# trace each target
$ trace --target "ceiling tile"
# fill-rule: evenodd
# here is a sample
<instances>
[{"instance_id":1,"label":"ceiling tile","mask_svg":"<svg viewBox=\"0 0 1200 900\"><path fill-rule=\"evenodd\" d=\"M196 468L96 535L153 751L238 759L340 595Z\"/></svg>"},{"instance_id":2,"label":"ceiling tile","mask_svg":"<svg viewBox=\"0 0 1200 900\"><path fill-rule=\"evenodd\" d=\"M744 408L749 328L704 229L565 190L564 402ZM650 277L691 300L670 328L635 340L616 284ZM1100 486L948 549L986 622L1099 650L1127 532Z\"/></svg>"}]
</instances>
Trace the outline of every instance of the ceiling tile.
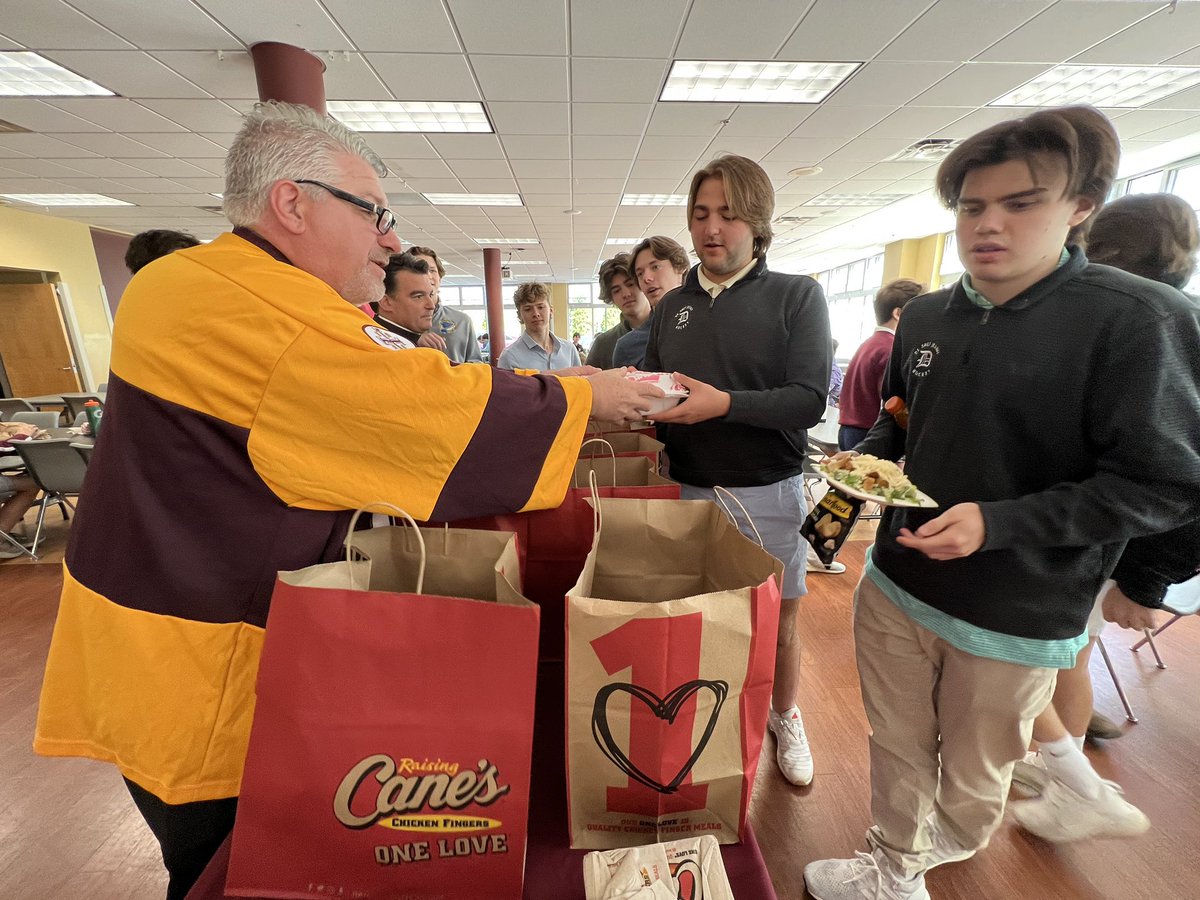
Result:
<instances>
[{"instance_id":1,"label":"ceiling tile","mask_svg":"<svg viewBox=\"0 0 1200 900\"><path fill-rule=\"evenodd\" d=\"M274 4L248 3L243 0L194 0L197 4L208 12L247 47L263 41L279 41L286 35L286 43L316 51L355 49L319 3L290 3ZM186 49L200 49L205 45L197 45Z\"/></svg>"},{"instance_id":2,"label":"ceiling tile","mask_svg":"<svg viewBox=\"0 0 1200 900\"><path fill-rule=\"evenodd\" d=\"M591 0L571 0L571 50L577 56L603 56L612 52L616 43L622 56L666 59L671 56L676 37L680 32L688 0L656 0L652 4L640 0L606 0L602 3ZM614 42L613 23L625 25L619 32L619 38Z\"/></svg>"},{"instance_id":3,"label":"ceiling tile","mask_svg":"<svg viewBox=\"0 0 1200 900\"><path fill-rule=\"evenodd\" d=\"M55 50L44 52L47 57L123 96L133 98L166 98L207 97L207 93L171 70L147 53L139 51L107 50Z\"/></svg>"},{"instance_id":4,"label":"ceiling tile","mask_svg":"<svg viewBox=\"0 0 1200 900\"><path fill-rule=\"evenodd\" d=\"M104 128L122 133L182 131L184 127L129 99L112 97L99 98L56 98L45 101L56 107Z\"/></svg>"},{"instance_id":5,"label":"ceiling tile","mask_svg":"<svg viewBox=\"0 0 1200 900\"><path fill-rule=\"evenodd\" d=\"M1091 0L1061 0L974 57L976 61L1040 62L1055 65L1120 31L1139 19L1151 14L1154 8L1146 4L1119 2L1095 2Z\"/></svg>"},{"instance_id":6,"label":"ceiling tile","mask_svg":"<svg viewBox=\"0 0 1200 900\"><path fill-rule=\"evenodd\" d=\"M367 60L399 100L477 101L481 99L465 56L455 54L401 53L367 53Z\"/></svg>"},{"instance_id":7,"label":"ceiling tile","mask_svg":"<svg viewBox=\"0 0 1200 900\"><path fill-rule=\"evenodd\" d=\"M60 0L40 0L35 3L6 4L2 28L6 36L30 48L89 49L131 49L133 45Z\"/></svg>"},{"instance_id":8,"label":"ceiling tile","mask_svg":"<svg viewBox=\"0 0 1200 900\"><path fill-rule=\"evenodd\" d=\"M792 0L756 0L752 8L747 8L748 19L738 20L741 15L727 0L695 0L691 7L681 40L675 54L676 59L766 60L774 58L782 38L791 34L799 22L805 6Z\"/></svg>"},{"instance_id":9,"label":"ceiling tile","mask_svg":"<svg viewBox=\"0 0 1200 900\"><path fill-rule=\"evenodd\" d=\"M459 177L465 191L475 193L519 193L517 183L511 178L477 178Z\"/></svg>"},{"instance_id":10,"label":"ceiling tile","mask_svg":"<svg viewBox=\"0 0 1200 900\"><path fill-rule=\"evenodd\" d=\"M401 178L414 178L418 177L435 178L452 178L454 174L442 159L425 159L411 158L409 159L386 159L389 168L393 173Z\"/></svg>"},{"instance_id":11,"label":"ceiling tile","mask_svg":"<svg viewBox=\"0 0 1200 900\"><path fill-rule=\"evenodd\" d=\"M714 135L724 126L724 122L732 117L737 106L729 104L691 103L680 102L676 103L656 102L647 133L657 135Z\"/></svg>"},{"instance_id":12,"label":"ceiling tile","mask_svg":"<svg viewBox=\"0 0 1200 900\"><path fill-rule=\"evenodd\" d=\"M166 156L167 154L140 141L117 134L107 133L72 133L57 135L63 140L75 145L78 151L71 156L85 156L90 152L114 158L141 158Z\"/></svg>"},{"instance_id":13,"label":"ceiling tile","mask_svg":"<svg viewBox=\"0 0 1200 900\"><path fill-rule=\"evenodd\" d=\"M529 177L536 178L540 177L559 178L565 178L569 177L571 170L569 161L565 159L540 160L536 159L526 160L514 159L509 161L518 179Z\"/></svg>"},{"instance_id":14,"label":"ceiling tile","mask_svg":"<svg viewBox=\"0 0 1200 900\"><path fill-rule=\"evenodd\" d=\"M721 136L760 136L766 134L786 135L795 129L818 109L818 104L744 104L738 106L721 132Z\"/></svg>"},{"instance_id":15,"label":"ceiling tile","mask_svg":"<svg viewBox=\"0 0 1200 900\"><path fill-rule=\"evenodd\" d=\"M518 180L522 192L537 193L554 193L569 192L571 185L571 179L566 177L558 178L523 177Z\"/></svg>"},{"instance_id":16,"label":"ceiling tile","mask_svg":"<svg viewBox=\"0 0 1200 900\"><path fill-rule=\"evenodd\" d=\"M712 140L707 136L652 136L644 137L637 152L639 159L652 160L685 160L689 162L704 154Z\"/></svg>"},{"instance_id":17,"label":"ceiling tile","mask_svg":"<svg viewBox=\"0 0 1200 900\"><path fill-rule=\"evenodd\" d=\"M929 5L929 0L857 0L851 5L844 0L819 0L805 15L799 27L774 58L799 61L869 61L899 33L922 14ZM847 16L852 11L854 27L847 27Z\"/></svg>"},{"instance_id":18,"label":"ceiling tile","mask_svg":"<svg viewBox=\"0 0 1200 900\"><path fill-rule=\"evenodd\" d=\"M499 55L472 55L471 62L479 81L484 97L489 101L566 101L569 97L567 57L550 57Z\"/></svg>"},{"instance_id":19,"label":"ceiling tile","mask_svg":"<svg viewBox=\"0 0 1200 900\"><path fill-rule=\"evenodd\" d=\"M30 134L0 134L0 157L24 156L49 159L77 158L101 155L96 152L54 137L32 133ZM97 138L120 137L115 135L87 134L79 137L88 138Z\"/></svg>"},{"instance_id":20,"label":"ceiling tile","mask_svg":"<svg viewBox=\"0 0 1200 900\"><path fill-rule=\"evenodd\" d=\"M600 137L594 136L576 136L572 138L572 154L575 159L626 160L632 159L638 148L638 138L634 136L613 135Z\"/></svg>"},{"instance_id":21,"label":"ceiling tile","mask_svg":"<svg viewBox=\"0 0 1200 900\"><path fill-rule=\"evenodd\" d=\"M913 106L962 107L973 109L983 106L1044 73L1047 69L1042 63L967 63L909 103Z\"/></svg>"},{"instance_id":22,"label":"ceiling tile","mask_svg":"<svg viewBox=\"0 0 1200 900\"><path fill-rule=\"evenodd\" d=\"M571 59L572 100L588 102L624 102L649 103L657 98L665 78L667 64L661 60L597 58L585 58L575 57Z\"/></svg>"},{"instance_id":23,"label":"ceiling tile","mask_svg":"<svg viewBox=\"0 0 1200 900\"><path fill-rule=\"evenodd\" d=\"M5 159L5 167L24 176L59 179L64 178L80 178L86 173L55 160L32 158Z\"/></svg>"},{"instance_id":24,"label":"ceiling tile","mask_svg":"<svg viewBox=\"0 0 1200 900\"><path fill-rule=\"evenodd\" d=\"M844 141L859 135L889 116L898 109L898 104L887 106L823 106L817 110L792 132L791 138L840 138Z\"/></svg>"},{"instance_id":25,"label":"ceiling tile","mask_svg":"<svg viewBox=\"0 0 1200 900\"><path fill-rule=\"evenodd\" d=\"M1189 110L1200 111L1200 85L1177 93L1148 105L1147 109L1174 110Z\"/></svg>"},{"instance_id":26,"label":"ceiling tile","mask_svg":"<svg viewBox=\"0 0 1200 900\"><path fill-rule=\"evenodd\" d=\"M209 174L205 170L178 158L169 157L165 158L147 158L129 161L128 165L140 168L144 173L174 179L178 177L203 177ZM109 177L119 178L118 173L109 173Z\"/></svg>"},{"instance_id":27,"label":"ceiling tile","mask_svg":"<svg viewBox=\"0 0 1200 900\"><path fill-rule=\"evenodd\" d=\"M155 0L153 15L134 15L127 0L71 0L71 4L80 11L142 49L189 49L194 48L229 49L241 49L242 44L217 24L196 5L188 0Z\"/></svg>"},{"instance_id":28,"label":"ceiling tile","mask_svg":"<svg viewBox=\"0 0 1200 900\"><path fill-rule=\"evenodd\" d=\"M140 99L138 103L191 131L236 131L242 126L242 116L238 111L220 100L214 99Z\"/></svg>"},{"instance_id":29,"label":"ceiling tile","mask_svg":"<svg viewBox=\"0 0 1200 900\"><path fill-rule=\"evenodd\" d=\"M966 114L967 110L959 108L930 107L903 107L863 133L862 137L877 138L888 138L897 137L916 140L936 135L940 129Z\"/></svg>"},{"instance_id":30,"label":"ceiling tile","mask_svg":"<svg viewBox=\"0 0 1200 900\"><path fill-rule=\"evenodd\" d=\"M905 148L909 143L907 139L900 138L878 139L858 138L831 154L828 158L834 161L842 161L855 162L859 161L872 162L883 160Z\"/></svg>"},{"instance_id":31,"label":"ceiling tile","mask_svg":"<svg viewBox=\"0 0 1200 900\"><path fill-rule=\"evenodd\" d=\"M140 165L149 160L135 160L123 161L105 157L82 158L59 160L62 164L77 170L82 173L93 176L118 178L123 177L146 177L151 174Z\"/></svg>"},{"instance_id":32,"label":"ceiling tile","mask_svg":"<svg viewBox=\"0 0 1200 900\"><path fill-rule=\"evenodd\" d=\"M504 154L496 135L487 134L429 134L426 138L443 159L504 159Z\"/></svg>"},{"instance_id":33,"label":"ceiling tile","mask_svg":"<svg viewBox=\"0 0 1200 900\"><path fill-rule=\"evenodd\" d=\"M927 90L959 66L959 62L939 61L911 62L876 61L861 67L824 102L828 106L875 106L887 104L898 106Z\"/></svg>"},{"instance_id":34,"label":"ceiling tile","mask_svg":"<svg viewBox=\"0 0 1200 900\"><path fill-rule=\"evenodd\" d=\"M564 134L568 133L568 115L569 105L565 103L490 102L487 106L496 130L503 135L513 134L517 135Z\"/></svg>"},{"instance_id":35,"label":"ceiling tile","mask_svg":"<svg viewBox=\"0 0 1200 900\"><path fill-rule=\"evenodd\" d=\"M405 0L397 27L383 27L380 9L373 4L355 0L322 0L322 4L361 51L373 51L443 53L455 53L459 51L458 39L440 0Z\"/></svg>"},{"instance_id":36,"label":"ceiling tile","mask_svg":"<svg viewBox=\"0 0 1200 900\"><path fill-rule=\"evenodd\" d=\"M567 52L566 25L566 4L560 0L522 0L519 14L497 15L496 4L491 0L447 0L450 11L467 50L472 53L507 53L518 47L526 55L564 56Z\"/></svg>"},{"instance_id":37,"label":"ceiling tile","mask_svg":"<svg viewBox=\"0 0 1200 900\"><path fill-rule=\"evenodd\" d=\"M225 148L196 134L190 133L174 133L164 134L142 133L137 135L137 141L171 156L202 158L224 159L227 152Z\"/></svg>"},{"instance_id":38,"label":"ceiling tile","mask_svg":"<svg viewBox=\"0 0 1200 900\"><path fill-rule=\"evenodd\" d=\"M939 137L958 139L964 139L997 123L1022 117L1037 110L1030 107L995 107L979 109L944 127L939 133Z\"/></svg>"},{"instance_id":39,"label":"ceiling tile","mask_svg":"<svg viewBox=\"0 0 1200 900\"><path fill-rule=\"evenodd\" d=\"M567 159L570 155L569 137L565 135L502 135L501 139L506 155L511 159Z\"/></svg>"},{"instance_id":40,"label":"ceiling tile","mask_svg":"<svg viewBox=\"0 0 1200 900\"><path fill-rule=\"evenodd\" d=\"M252 60L248 52L234 50L219 52L212 50L191 50L165 51L151 53L154 57L177 73L213 95L229 99L258 99L256 77Z\"/></svg>"},{"instance_id":41,"label":"ceiling tile","mask_svg":"<svg viewBox=\"0 0 1200 900\"><path fill-rule=\"evenodd\" d=\"M771 162L783 160L792 162L794 167L815 163L834 152L846 143L846 138L788 138L781 141L764 159Z\"/></svg>"},{"instance_id":42,"label":"ceiling tile","mask_svg":"<svg viewBox=\"0 0 1200 900\"><path fill-rule=\"evenodd\" d=\"M685 177L689 177L694 167L692 162L686 162L639 158L634 164L629 177L638 179L651 178L677 183ZM630 191L636 193L646 193L649 191Z\"/></svg>"},{"instance_id":43,"label":"ceiling tile","mask_svg":"<svg viewBox=\"0 0 1200 900\"><path fill-rule=\"evenodd\" d=\"M780 138L774 137L752 137L728 135L723 132L710 142L703 155L707 158L712 158L723 153L730 153L747 157L755 161L760 160L780 143Z\"/></svg>"},{"instance_id":44,"label":"ceiling tile","mask_svg":"<svg viewBox=\"0 0 1200 900\"><path fill-rule=\"evenodd\" d=\"M969 59L1020 27L1052 4L1053 0L955 0L937 3L910 27L901 34L879 54L879 59L898 60L947 60L957 62Z\"/></svg>"},{"instance_id":45,"label":"ceiling tile","mask_svg":"<svg viewBox=\"0 0 1200 900\"><path fill-rule=\"evenodd\" d=\"M1200 41L1200 9L1193 3L1182 3L1171 9L1162 6L1158 11L1071 58L1071 64L1153 65L1191 49Z\"/></svg>"},{"instance_id":46,"label":"ceiling tile","mask_svg":"<svg viewBox=\"0 0 1200 900\"><path fill-rule=\"evenodd\" d=\"M572 132L577 135L641 135L645 129L648 110L647 104L625 103L577 103L571 104Z\"/></svg>"},{"instance_id":47,"label":"ceiling tile","mask_svg":"<svg viewBox=\"0 0 1200 900\"><path fill-rule=\"evenodd\" d=\"M498 178L511 179L511 174L508 162L504 159L474 158L476 159L446 159L445 161L452 170L455 176L459 178Z\"/></svg>"},{"instance_id":48,"label":"ceiling tile","mask_svg":"<svg viewBox=\"0 0 1200 900\"><path fill-rule=\"evenodd\" d=\"M589 158L577 158L572 163L572 174L576 179L599 178L623 178L629 172L631 164L628 158L619 159Z\"/></svg>"},{"instance_id":49,"label":"ceiling tile","mask_svg":"<svg viewBox=\"0 0 1200 900\"><path fill-rule=\"evenodd\" d=\"M427 158L438 158L439 154L422 134L372 133L364 136L365 140L377 154L386 159Z\"/></svg>"},{"instance_id":50,"label":"ceiling tile","mask_svg":"<svg viewBox=\"0 0 1200 900\"><path fill-rule=\"evenodd\" d=\"M34 131L43 133L66 132L101 131L105 130L91 121L85 120L39 99L0 97L0 118Z\"/></svg>"}]
</instances>

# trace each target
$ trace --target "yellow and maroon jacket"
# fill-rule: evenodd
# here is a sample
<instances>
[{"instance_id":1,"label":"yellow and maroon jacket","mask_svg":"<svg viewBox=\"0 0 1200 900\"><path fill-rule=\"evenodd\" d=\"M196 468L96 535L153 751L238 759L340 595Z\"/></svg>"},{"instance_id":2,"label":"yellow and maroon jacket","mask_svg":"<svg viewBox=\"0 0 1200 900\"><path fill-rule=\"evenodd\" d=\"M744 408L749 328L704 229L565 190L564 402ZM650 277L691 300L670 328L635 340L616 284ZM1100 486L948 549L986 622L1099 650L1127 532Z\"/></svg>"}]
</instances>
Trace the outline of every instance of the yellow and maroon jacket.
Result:
<instances>
[{"instance_id":1,"label":"yellow and maroon jacket","mask_svg":"<svg viewBox=\"0 0 1200 900\"><path fill-rule=\"evenodd\" d=\"M585 379L516 375L481 365L454 366L437 350L395 349L386 333L317 278L291 265L265 241L240 231L154 261L132 280L118 309L103 430L92 458L65 560L63 591L43 684L34 748L44 755L88 757L115 763L125 776L172 804L237 795L254 704L254 682L275 573L335 559L348 527L349 510L384 499L423 519L446 520L559 505L566 492L589 413L592 392Z\"/></svg>"}]
</instances>

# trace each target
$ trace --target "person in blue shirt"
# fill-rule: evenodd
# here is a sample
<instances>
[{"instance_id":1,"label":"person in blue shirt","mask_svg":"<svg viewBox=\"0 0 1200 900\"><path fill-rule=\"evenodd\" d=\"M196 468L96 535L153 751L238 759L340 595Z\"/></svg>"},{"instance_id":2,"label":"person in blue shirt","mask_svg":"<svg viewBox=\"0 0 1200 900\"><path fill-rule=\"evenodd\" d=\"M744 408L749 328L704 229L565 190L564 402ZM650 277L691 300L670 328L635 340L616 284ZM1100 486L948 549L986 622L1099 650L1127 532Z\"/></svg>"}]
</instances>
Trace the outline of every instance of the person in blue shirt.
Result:
<instances>
[{"instance_id":1,"label":"person in blue shirt","mask_svg":"<svg viewBox=\"0 0 1200 900\"><path fill-rule=\"evenodd\" d=\"M517 288L514 297L518 318L524 329L522 335L501 353L498 363L499 368L544 371L574 369L581 365L579 354L573 344L560 339L551 332L552 312L549 287L543 283L523 283Z\"/></svg>"}]
</instances>

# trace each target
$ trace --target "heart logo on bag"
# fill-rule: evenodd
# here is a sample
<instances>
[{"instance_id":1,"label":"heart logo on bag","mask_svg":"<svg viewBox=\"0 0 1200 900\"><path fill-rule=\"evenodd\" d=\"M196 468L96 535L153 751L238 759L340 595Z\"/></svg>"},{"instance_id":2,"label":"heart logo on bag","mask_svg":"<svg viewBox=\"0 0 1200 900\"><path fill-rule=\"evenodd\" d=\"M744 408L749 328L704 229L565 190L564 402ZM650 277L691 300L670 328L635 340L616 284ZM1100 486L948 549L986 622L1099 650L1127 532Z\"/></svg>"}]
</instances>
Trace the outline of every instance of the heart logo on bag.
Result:
<instances>
[{"instance_id":1,"label":"heart logo on bag","mask_svg":"<svg viewBox=\"0 0 1200 900\"><path fill-rule=\"evenodd\" d=\"M729 690L728 682L699 679L683 683L662 697L645 688L630 683L613 683L605 685L596 694L593 711L592 724L593 737L603 753L622 771L638 782L662 794L675 793L691 771L706 747L715 729L720 711ZM635 766L614 739L607 718L608 700L614 693L623 692L645 704L655 716L669 724L673 724L682 706L697 693L705 689L712 691L715 701L704 730L689 757L670 782L664 784L649 776Z\"/></svg>"}]
</instances>

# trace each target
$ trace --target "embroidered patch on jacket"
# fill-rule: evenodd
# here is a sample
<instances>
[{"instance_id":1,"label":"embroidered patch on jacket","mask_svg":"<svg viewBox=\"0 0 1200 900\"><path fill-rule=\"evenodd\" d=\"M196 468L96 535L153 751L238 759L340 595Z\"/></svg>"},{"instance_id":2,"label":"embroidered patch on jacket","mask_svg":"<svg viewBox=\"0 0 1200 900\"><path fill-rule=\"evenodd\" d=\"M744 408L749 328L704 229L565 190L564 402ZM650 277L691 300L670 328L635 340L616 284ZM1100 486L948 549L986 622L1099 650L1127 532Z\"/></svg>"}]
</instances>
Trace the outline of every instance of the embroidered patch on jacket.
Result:
<instances>
[{"instance_id":1,"label":"embroidered patch on jacket","mask_svg":"<svg viewBox=\"0 0 1200 900\"><path fill-rule=\"evenodd\" d=\"M364 325L363 330L367 337L382 347L392 350L415 349L415 345L410 341L402 336L375 325Z\"/></svg>"},{"instance_id":2,"label":"embroidered patch on jacket","mask_svg":"<svg viewBox=\"0 0 1200 900\"><path fill-rule=\"evenodd\" d=\"M681 308L675 315L675 330L681 330L689 324L690 317L693 307L689 304Z\"/></svg>"},{"instance_id":3,"label":"embroidered patch on jacket","mask_svg":"<svg viewBox=\"0 0 1200 900\"><path fill-rule=\"evenodd\" d=\"M922 343L913 350L913 366L911 372L913 377L923 378L928 375L937 356L941 352L937 342L928 341Z\"/></svg>"}]
</instances>

